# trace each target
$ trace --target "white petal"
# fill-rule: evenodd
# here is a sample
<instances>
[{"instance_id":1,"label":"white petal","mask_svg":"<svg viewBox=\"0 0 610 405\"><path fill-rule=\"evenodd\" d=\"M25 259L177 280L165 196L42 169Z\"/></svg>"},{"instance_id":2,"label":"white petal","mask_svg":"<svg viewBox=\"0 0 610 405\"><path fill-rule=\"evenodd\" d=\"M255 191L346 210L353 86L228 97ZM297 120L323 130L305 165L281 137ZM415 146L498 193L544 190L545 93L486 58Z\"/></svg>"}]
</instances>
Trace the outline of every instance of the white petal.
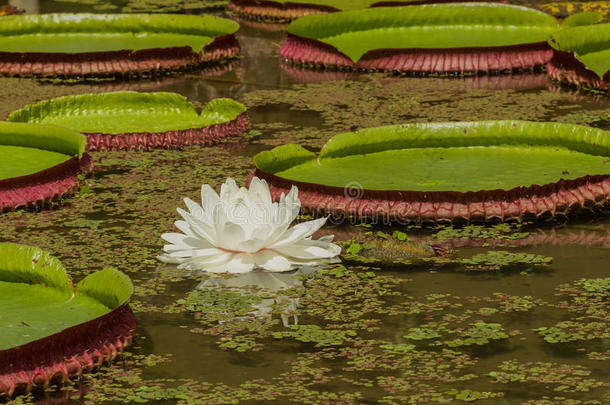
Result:
<instances>
[{"instance_id":1,"label":"white petal","mask_svg":"<svg viewBox=\"0 0 610 405\"><path fill-rule=\"evenodd\" d=\"M204 211L211 211L215 205L219 203L220 199L219 195L216 192L209 184L204 184L201 189L201 195L202 207Z\"/></svg>"},{"instance_id":2,"label":"white petal","mask_svg":"<svg viewBox=\"0 0 610 405\"><path fill-rule=\"evenodd\" d=\"M289 193L286 197L286 201L287 205L290 210L291 214L291 218L290 223L294 220L300 211L301 205L300 201L298 197L298 188L293 185Z\"/></svg>"},{"instance_id":3,"label":"white petal","mask_svg":"<svg viewBox=\"0 0 610 405\"><path fill-rule=\"evenodd\" d=\"M250 254L235 254L230 261L226 265L226 271L229 273L248 273L254 269L255 263L254 256Z\"/></svg>"},{"instance_id":4,"label":"white petal","mask_svg":"<svg viewBox=\"0 0 610 405\"><path fill-rule=\"evenodd\" d=\"M243 199L240 198L235 200L225 208L225 212L227 217L227 220L233 223L238 224L241 226L245 233L246 237L252 236L252 224L253 220L252 215L253 214L247 204Z\"/></svg>"},{"instance_id":5,"label":"white petal","mask_svg":"<svg viewBox=\"0 0 610 405\"><path fill-rule=\"evenodd\" d=\"M180 220L174 222L174 224L180 231L189 236L195 236L195 235L186 221Z\"/></svg>"},{"instance_id":6,"label":"white petal","mask_svg":"<svg viewBox=\"0 0 610 405\"><path fill-rule=\"evenodd\" d=\"M172 244L188 247L190 245L187 245L184 241L184 239L188 237L187 235L176 233L165 233L161 235L161 238L168 242Z\"/></svg>"},{"instance_id":7,"label":"white petal","mask_svg":"<svg viewBox=\"0 0 610 405\"><path fill-rule=\"evenodd\" d=\"M256 195L258 200L263 204L271 206L272 202L270 191L267 182L258 178L259 177L253 177L250 183L249 189L250 193Z\"/></svg>"},{"instance_id":8,"label":"white petal","mask_svg":"<svg viewBox=\"0 0 610 405\"><path fill-rule=\"evenodd\" d=\"M212 243L214 242L216 234L216 229L206 223L205 221L197 219L185 211L179 208L177 208L178 213L182 216L190 228L194 235L205 239Z\"/></svg>"},{"instance_id":9,"label":"white petal","mask_svg":"<svg viewBox=\"0 0 610 405\"><path fill-rule=\"evenodd\" d=\"M227 202L231 200L236 193L237 193L239 189L236 183L233 178L228 178L222 186L221 184L220 200L224 201L222 202Z\"/></svg>"},{"instance_id":10,"label":"white petal","mask_svg":"<svg viewBox=\"0 0 610 405\"><path fill-rule=\"evenodd\" d=\"M207 259L212 260L218 256L226 252L216 248L209 248L207 249L196 249L182 250L166 251L168 255L177 259L190 259L200 261Z\"/></svg>"},{"instance_id":11,"label":"white petal","mask_svg":"<svg viewBox=\"0 0 610 405\"><path fill-rule=\"evenodd\" d=\"M218 272L210 269L215 269L219 267L224 267L232 258L234 254L227 252L223 252L214 256L206 256L194 257L184 261L178 267L179 269L192 270L199 270L213 272Z\"/></svg>"},{"instance_id":12,"label":"white petal","mask_svg":"<svg viewBox=\"0 0 610 405\"><path fill-rule=\"evenodd\" d=\"M316 240L302 240L293 244L272 249L283 255L300 260L302 260L328 259L337 256L341 253L341 248L337 245L334 244Z\"/></svg>"},{"instance_id":13,"label":"white petal","mask_svg":"<svg viewBox=\"0 0 610 405\"><path fill-rule=\"evenodd\" d=\"M269 246L269 248L275 248L292 244L298 241L309 237L324 225L326 221L326 218L320 218L315 220L300 223L287 230L273 245Z\"/></svg>"},{"instance_id":14,"label":"white petal","mask_svg":"<svg viewBox=\"0 0 610 405\"><path fill-rule=\"evenodd\" d=\"M182 262L182 260L177 259L169 255L165 254L157 256L157 259L161 261L162 262L172 264L178 264Z\"/></svg>"},{"instance_id":15,"label":"white petal","mask_svg":"<svg viewBox=\"0 0 610 405\"><path fill-rule=\"evenodd\" d=\"M256 265L260 266L266 270L275 272L286 271L293 269L293 264L287 258L276 252L271 250L265 249L255 255Z\"/></svg>"},{"instance_id":16,"label":"white petal","mask_svg":"<svg viewBox=\"0 0 610 405\"><path fill-rule=\"evenodd\" d=\"M204 217L204 211L202 207L198 204L187 197L188 198L184 198L185 206L186 204L187 208L192 216L199 219L203 219Z\"/></svg>"},{"instance_id":17,"label":"white petal","mask_svg":"<svg viewBox=\"0 0 610 405\"><path fill-rule=\"evenodd\" d=\"M240 252L253 253L258 252L266 246L266 239L251 238L243 241L237 245L235 250ZM264 234L256 232L255 235L264 235Z\"/></svg>"},{"instance_id":18,"label":"white petal","mask_svg":"<svg viewBox=\"0 0 610 405\"><path fill-rule=\"evenodd\" d=\"M182 234L176 233L166 233L161 235L162 239L166 240L166 241L171 243L173 245L165 245L168 246L172 246L172 249L189 249L208 248L213 247L208 241L204 239Z\"/></svg>"},{"instance_id":19,"label":"white petal","mask_svg":"<svg viewBox=\"0 0 610 405\"><path fill-rule=\"evenodd\" d=\"M241 225L230 222L227 222L217 227L218 233L218 237L216 242L218 247L220 247L226 250L237 251L240 244L246 240L246 235L244 230Z\"/></svg>"}]
</instances>

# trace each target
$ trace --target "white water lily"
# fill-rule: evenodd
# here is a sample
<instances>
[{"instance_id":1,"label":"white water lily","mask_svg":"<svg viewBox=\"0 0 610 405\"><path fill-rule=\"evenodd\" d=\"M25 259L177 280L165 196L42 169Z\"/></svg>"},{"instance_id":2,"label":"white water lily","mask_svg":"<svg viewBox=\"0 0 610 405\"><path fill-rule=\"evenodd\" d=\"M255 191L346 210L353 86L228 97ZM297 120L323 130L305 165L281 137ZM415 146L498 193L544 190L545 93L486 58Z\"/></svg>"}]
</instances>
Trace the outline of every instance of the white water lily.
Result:
<instances>
[{"instance_id":1,"label":"white water lily","mask_svg":"<svg viewBox=\"0 0 610 405\"><path fill-rule=\"evenodd\" d=\"M303 265L313 265L327 261L338 256L341 250L339 246L332 243L333 235L314 240L310 236L325 224L326 217L290 226L300 211L300 202L297 189L294 185L288 195L282 194L279 202L273 203L267 182L254 177L251 182L249 189L237 186L234 180L230 178L223 184L219 196L209 184L203 184L201 193L202 206L187 198L183 199L189 212L177 209L184 220L175 221L175 226L183 233L165 233L161 237L171 244L164 246L165 254L158 257L162 262L179 264L180 269L205 271L215 273L246 273L258 267L273 272L289 271Z\"/></svg>"}]
</instances>

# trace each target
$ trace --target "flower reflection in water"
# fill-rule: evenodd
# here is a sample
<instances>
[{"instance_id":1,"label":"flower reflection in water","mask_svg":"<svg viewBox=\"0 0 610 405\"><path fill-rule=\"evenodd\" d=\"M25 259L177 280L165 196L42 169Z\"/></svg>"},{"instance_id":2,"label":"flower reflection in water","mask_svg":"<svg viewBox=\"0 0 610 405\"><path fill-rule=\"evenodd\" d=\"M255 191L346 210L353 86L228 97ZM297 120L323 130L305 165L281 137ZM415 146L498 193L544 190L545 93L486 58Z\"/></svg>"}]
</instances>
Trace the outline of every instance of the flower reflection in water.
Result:
<instances>
[{"instance_id":1,"label":"flower reflection in water","mask_svg":"<svg viewBox=\"0 0 610 405\"><path fill-rule=\"evenodd\" d=\"M253 317L271 319L274 313L280 312L281 321L284 326L298 325L298 307L300 298L295 291L303 288L303 282L295 276L311 274L316 271L318 267L304 267L296 271L288 273L277 273L261 271L255 271L230 277L213 276L203 281L196 288L200 290L224 290L229 289L235 292L243 291L251 294L252 290L256 291L261 300L257 303L251 304L253 309L248 315Z\"/></svg>"}]
</instances>

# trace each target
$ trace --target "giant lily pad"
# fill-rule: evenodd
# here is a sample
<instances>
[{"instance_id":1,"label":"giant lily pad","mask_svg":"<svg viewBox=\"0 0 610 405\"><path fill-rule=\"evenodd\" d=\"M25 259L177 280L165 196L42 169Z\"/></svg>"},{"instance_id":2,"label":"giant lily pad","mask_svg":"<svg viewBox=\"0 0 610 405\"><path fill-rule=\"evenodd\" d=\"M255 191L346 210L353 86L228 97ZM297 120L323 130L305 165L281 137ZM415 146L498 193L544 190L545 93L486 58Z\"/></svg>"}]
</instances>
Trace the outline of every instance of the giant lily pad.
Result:
<instances>
[{"instance_id":1,"label":"giant lily pad","mask_svg":"<svg viewBox=\"0 0 610 405\"><path fill-rule=\"evenodd\" d=\"M70 376L77 375L115 357L130 341L135 328L135 318L126 303L132 293L133 288L128 277L115 269L106 269L89 275L74 287L70 278L58 260L39 248L9 243L0 243L0 304L2 311L0 318L0 394L11 396L15 390L29 390L34 386L47 386L51 380L66 379Z\"/></svg>"},{"instance_id":2,"label":"giant lily pad","mask_svg":"<svg viewBox=\"0 0 610 405\"><path fill-rule=\"evenodd\" d=\"M601 24L566 26L549 36L549 42L556 52L548 67L549 74L553 79L584 87L606 90L610 90L610 23Z\"/></svg>"},{"instance_id":3,"label":"giant lily pad","mask_svg":"<svg viewBox=\"0 0 610 405\"><path fill-rule=\"evenodd\" d=\"M354 10L370 7L397 6L417 5L439 3L445 3L468 2L468 0L403 0L389 1L369 0L231 0L228 5L229 9L238 16L251 19L260 19L268 21L279 22L291 21L297 18L312 14Z\"/></svg>"},{"instance_id":4,"label":"giant lily pad","mask_svg":"<svg viewBox=\"0 0 610 405\"><path fill-rule=\"evenodd\" d=\"M515 219L538 219L606 205L610 197L610 132L576 125L519 121L483 121L479 122L411 124L373 128L337 135L327 142L318 157L297 145L285 145L255 155L256 175L267 180L273 187L272 193L276 199L295 183L299 188L302 207L308 211L344 215L372 221L451 221L457 219L472 221L491 221Z\"/></svg>"},{"instance_id":5,"label":"giant lily pad","mask_svg":"<svg viewBox=\"0 0 610 405\"><path fill-rule=\"evenodd\" d=\"M239 53L239 46L233 35L238 28L238 23L217 17L167 14L152 15L144 14L46 14L37 15L9 16L3 19L0 28L0 74L27 76L57 76L82 77L124 74L135 75L190 68L209 62L230 58Z\"/></svg>"},{"instance_id":6,"label":"giant lily pad","mask_svg":"<svg viewBox=\"0 0 610 405\"><path fill-rule=\"evenodd\" d=\"M554 18L539 11L518 6L490 3L456 3L403 7L385 7L307 16L292 22L288 28L288 38L280 49L280 56L298 64L356 69L429 73L442 72L461 73L514 70L530 70L543 65L552 57L552 51L546 42L547 35L557 29L558 25Z\"/></svg>"},{"instance_id":7,"label":"giant lily pad","mask_svg":"<svg viewBox=\"0 0 610 405\"><path fill-rule=\"evenodd\" d=\"M77 132L67 129L45 125L0 122L0 213L9 210L21 207L37 208L46 206L75 191L78 186L78 174L80 170L86 171L90 169L91 161L87 154L83 155L86 138Z\"/></svg>"},{"instance_id":8,"label":"giant lily pad","mask_svg":"<svg viewBox=\"0 0 610 405\"><path fill-rule=\"evenodd\" d=\"M88 136L87 149L93 150L139 149L154 147L174 147L197 144L210 144L245 131L248 124L245 106L231 99L221 98L212 100L198 113L193 105L182 95L167 92L143 93L125 91L100 94L88 94L56 98L29 105L9 115L8 121L59 125L77 130Z\"/></svg>"}]
</instances>

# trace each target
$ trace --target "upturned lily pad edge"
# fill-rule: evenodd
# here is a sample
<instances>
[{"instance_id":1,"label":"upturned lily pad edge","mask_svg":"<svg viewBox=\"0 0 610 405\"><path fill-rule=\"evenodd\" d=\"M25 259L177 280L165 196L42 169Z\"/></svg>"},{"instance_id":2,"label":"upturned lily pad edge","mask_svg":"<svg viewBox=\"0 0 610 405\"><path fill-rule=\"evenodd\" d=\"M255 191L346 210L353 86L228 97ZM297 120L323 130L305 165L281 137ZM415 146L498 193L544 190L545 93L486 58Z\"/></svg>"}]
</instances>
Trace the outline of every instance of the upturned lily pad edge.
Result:
<instances>
[{"instance_id":1,"label":"upturned lily pad edge","mask_svg":"<svg viewBox=\"0 0 610 405\"><path fill-rule=\"evenodd\" d=\"M601 14L594 12L582 12L569 17L561 24L561 29L549 36L548 42L554 49L554 54L547 67L548 75L552 80L561 84L567 84L585 90L610 92L610 65L606 63L606 69L599 69L589 68L578 53L579 48L584 48L586 53L603 50L605 45L604 40L610 38L610 22L604 22L604 18Z\"/></svg>"},{"instance_id":2,"label":"upturned lily pad edge","mask_svg":"<svg viewBox=\"0 0 610 405\"><path fill-rule=\"evenodd\" d=\"M86 150L91 151L130 150L141 150L155 148L166 148L170 149L193 145L211 145L246 131L248 124L247 108L242 104L232 99L226 98L218 98L210 101L202 109L201 114L208 113L213 113L219 108L224 109L226 117L231 118L223 122L195 128L182 128L161 132L152 131L111 133L103 132L82 132L87 138ZM59 97L28 105L11 113L7 120L13 122L28 122L32 119L37 120L47 110L56 105L69 105L73 102L91 101L108 96L128 97L132 95L145 95L158 98L160 102L189 104L186 98L175 93L166 92L144 93L125 91L120 92L73 95Z\"/></svg>"},{"instance_id":3,"label":"upturned lily pad edge","mask_svg":"<svg viewBox=\"0 0 610 405\"><path fill-rule=\"evenodd\" d=\"M610 204L610 175L590 175L568 180L564 179L549 184L518 187L508 190L499 189L462 192L448 191L369 190L359 188L357 198L344 188L290 180L273 174L315 158L315 154L297 145L282 145L271 150L262 152L254 157L255 169L248 179L248 184L254 176L264 179L269 183L274 200L278 200L282 193L287 194L294 184L298 187L303 211L316 215L330 215L339 220L345 218L358 221L382 223L469 222L496 222L529 220L534 221L547 219L558 216L568 216L585 211L591 212L607 208ZM546 125L549 134L562 134L560 141L571 149L604 156L610 155L610 138L606 131L577 125L558 123L541 123L522 121L483 121L460 123L408 124L404 127L429 127L440 125L443 130L453 127L457 134L469 125L507 125L535 129ZM336 157L354 153L373 152L400 147L400 140L387 138L382 135L383 129L397 126L371 128L379 132L368 145L362 145L362 139L357 133L349 132L332 137L322 149L320 157ZM535 134L533 144L544 144L544 130L526 132L531 145L531 136ZM478 138L478 145L486 145L493 141L493 136ZM474 145L473 140L465 136L459 146ZM452 141L450 134L445 140L449 147Z\"/></svg>"},{"instance_id":4,"label":"upturned lily pad edge","mask_svg":"<svg viewBox=\"0 0 610 405\"><path fill-rule=\"evenodd\" d=\"M32 174L0 180L0 213L21 208L36 210L49 207L59 202L65 197L73 194L79 187L78 173L87 174L93 170L93 162L90 156L84 152L86 139L82 134L68 129L55 126L24 123L18 123L0 122L0 144L33 147L71 155L72 157L60 164Z\"/></svg>"},{"instance_id":5,"label":"upturned lily pad edge","mask_svg":"<svg viewBox=\"0 0 610 405\"><path fill-rule=\"evenodd\" d=\"M565 85L572 86L585 91L590 91L606 93L610 93L610 70L601 78L594 72L590 70L570 52L566 52L555 50L552 58L547 65L547 75L552 81L561 85Z\"/></svg>"},{"instance_id":6,"label":"upturned lily pad edge","mask_svg":"<svg viewBox=\"0 0 610 405\"><path fill-rule=\"evenodd\" d=\"M12 260L12 266L8 263L9 269L2 269L2 278L16 282L46 283L68 293L86 294L107 306L111 310L107 314L82 324L70 327L47 337L5 350L0 351L0 397L5 396L10 397L17 392L28 392L37 387L45 388L52 382L59 381L64 382L73 376L79 375L113 359L130 344L136 327L135 318L127 303L133 291L133 286L127 276L118 270L108 268L89 275L74 287L70 278L58 260L40 248L10 243L0 243L0 253ZM25 263L30 263L29 267L25 266L21 267Z\"/></svg>"}]
</instances>

